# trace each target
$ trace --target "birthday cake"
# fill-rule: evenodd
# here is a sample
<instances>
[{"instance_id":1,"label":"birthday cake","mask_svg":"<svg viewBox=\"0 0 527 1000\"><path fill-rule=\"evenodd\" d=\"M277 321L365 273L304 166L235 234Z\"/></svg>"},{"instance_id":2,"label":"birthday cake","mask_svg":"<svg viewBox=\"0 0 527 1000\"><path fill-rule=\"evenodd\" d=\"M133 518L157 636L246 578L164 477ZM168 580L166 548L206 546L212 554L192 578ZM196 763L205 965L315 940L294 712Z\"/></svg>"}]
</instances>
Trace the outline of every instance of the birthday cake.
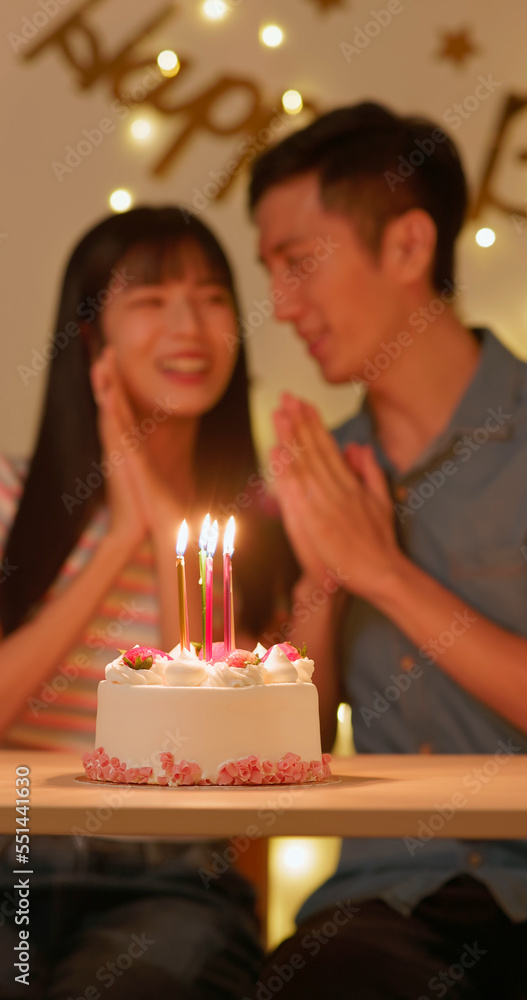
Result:
<instances>
[{"instance_id":1,"label":"birthday cake","mask_svg":"<svg viewBox=\"0 0 527 1000\"><path fill-rule=\"evenodd\" d=\"M288 643L280 643L267 650L259 644L254 651L235 649L225 656L223 644L214 644L211 658L206 663L193 648L176 647L169 653L136 645L106 666L106 679L99 683L95 750L82 757L86 774L93 781L158 785L163 786L292 784L322 781L330 775L329 755L321 753L317 690L312 681L313 661Z\"/></svg>"}]
</instances>

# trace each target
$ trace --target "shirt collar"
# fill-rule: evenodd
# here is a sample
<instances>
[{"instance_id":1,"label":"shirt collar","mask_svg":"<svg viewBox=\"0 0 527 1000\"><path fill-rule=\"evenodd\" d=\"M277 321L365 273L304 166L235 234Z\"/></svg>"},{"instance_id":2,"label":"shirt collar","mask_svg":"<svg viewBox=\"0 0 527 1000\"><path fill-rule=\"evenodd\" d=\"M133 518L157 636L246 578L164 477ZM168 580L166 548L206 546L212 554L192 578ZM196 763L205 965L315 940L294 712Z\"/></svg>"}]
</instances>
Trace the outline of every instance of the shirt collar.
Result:
<instances>
[{"instance_id":1,"label":"shirt collar","mask_svg":"<svg viewBox=\"0 0 527 1000\"><path fill-rule=\"evenodd\" d=\"M472 330L481 342L481 352L476 370L454 414L445 433L449 438L465 433L469 433L483 426L491 410L500 411L509 415L502 428L502 433L493 435L494 439L503 439L510 438L512 434L512 419L517 408L523 365L488 329L477 328Z\"/></svg>"}]
</instances>

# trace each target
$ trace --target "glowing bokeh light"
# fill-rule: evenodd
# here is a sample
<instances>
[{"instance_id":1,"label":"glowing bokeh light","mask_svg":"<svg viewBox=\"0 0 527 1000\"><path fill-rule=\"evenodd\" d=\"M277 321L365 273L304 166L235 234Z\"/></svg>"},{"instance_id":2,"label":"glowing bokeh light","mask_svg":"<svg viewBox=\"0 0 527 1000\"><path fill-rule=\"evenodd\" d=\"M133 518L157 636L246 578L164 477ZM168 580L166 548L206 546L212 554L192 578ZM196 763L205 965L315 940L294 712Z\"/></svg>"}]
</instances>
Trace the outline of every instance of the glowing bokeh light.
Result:
<instances>
[{"instance_id":1,"label":"glowing bokeh light","mask_svg":"<svg viewBox=\"0 0 527 1000\"><path fill-rule=\"evenodd\" d=\"M282 96L282 104L285 111L289 114L294 115L299 113L303 107L303 100L301 95L297 90L291 89L285 92Z\"/></svg>"},{"instance_id":2,"label":"glowing bokeh light","mask_svg":"<svg viewBox=\"0 0 527 1000\"><path fill-rule=\"evenodd\" d=\"M173 77L180 71L180 64L177 54L172 50L164 50L157 56L157 63L162 74L167 77Z\"/></svg>"},{"instance_id":3,"label":"glowing bokeh light","mask_svg":"<svg viewBox=\"0 0 527 1000\"><path fill-rule=\"evenodd\" d=\"M296 870L305 869L308 863L308 855L306 851L302 846L294 845L287 848L283 856L284 865L288 868Z\"/></svg>"},{"instance_id":4,"label":"glowing bokeh light","mask_svg":"<svg viewBox=\"0 0 527 1000\"><path fill-rule=\"evenodd\" d=\"M270 24L263 27L260 32L260 38L263 43L264 44L269 47L277 47L283 42L283 31L279 26Z\"/></svg>"},{"instance_id":5,"label":"glowing bokeh light","mask_svg":"<svg viewBox=\"0 0 527 1000\"><path fill-rule=\"evenodd\" d=\"M224 0L205 0L203 7L203 12L208 19L215 20L219 20L223 18L227 12L228 7Z\"/></svg>"},{"instance_id":6,"label":"glowing bokeh light","mask_svg":"<svg viewBox=\"0 0 527 1000\"><path fill-rule=\"evenodd\" d=\"M489 247L493 245L496 238L496 234L491 228L485 227L478 230L476 234L475 239L479 246L484 247Z\"/></svg>"},{"instance_id":7,"label":"glowing bokeh light","mask_svg":"<svg viewBox=\"0 0 527 1000\"><path fill-rule=\"evenodd\" d=\"M151 123L144 119L137 119L131 124L130 131L134 138L142 141L149 137L151 133Z\"/></svg>"},{"instance_id":8,"label":"glowing bokeh light","mask_svg":"<svg viewBox=\"0 0 527 1000\"><path fill-rule=\"evenodd\" d=\"M109 203L112 209L116 212L125 212L131 207L132 199L130 192L125 189L117 189L112 192L109 199Z\"/></svg>"}]
</instances>

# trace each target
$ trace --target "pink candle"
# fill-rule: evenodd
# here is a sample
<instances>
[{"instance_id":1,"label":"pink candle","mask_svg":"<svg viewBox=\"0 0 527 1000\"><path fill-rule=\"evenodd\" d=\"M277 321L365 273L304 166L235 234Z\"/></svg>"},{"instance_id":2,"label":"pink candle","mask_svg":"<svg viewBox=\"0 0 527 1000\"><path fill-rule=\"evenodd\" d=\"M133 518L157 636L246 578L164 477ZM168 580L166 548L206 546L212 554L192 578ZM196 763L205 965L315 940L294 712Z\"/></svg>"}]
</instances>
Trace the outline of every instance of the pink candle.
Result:
<instances>
[{"instance_id":1,"label":"pink candle","mask_svg":"<svg viewBox=\"0 0 527 1000\"><path fill-rule=\"evenodd\" d=\"M183 520L178 535L176 545L176 559L178 586L179 614L180 638L181 648L190 648L188 620L185 563L184 555L186 550L188 539L188 528L186 520Z\"/></svg>"},{"instance_id":2,"label":"pink candle","mask_svg":"<svg viewBox=\"0 0 527 1000\"><path fill-rule=\"evenodd\" d=\"M208 536L206 549L205 572L205 593L206 597L205 610L205 644L204 657L206 661L210 661L212 657L212 633L213 611L213 557L216 549L218 534L218 524L216 520L212 523Z\"/></svg>"},{"instance_id":3,"label":"pink candle","mask_svg":"<svg viewBox=\"0 0 527 1000\"><path fill-rule=\"evenodd\" d=\"M234 549L233 545L235 526L234 517L231 515L226 528L224 537L223 560L224 592L224 650L226 655L231 651L235 645L234 626L233 592L232 583L232 556Z\"/></svg>"}]
</instances>

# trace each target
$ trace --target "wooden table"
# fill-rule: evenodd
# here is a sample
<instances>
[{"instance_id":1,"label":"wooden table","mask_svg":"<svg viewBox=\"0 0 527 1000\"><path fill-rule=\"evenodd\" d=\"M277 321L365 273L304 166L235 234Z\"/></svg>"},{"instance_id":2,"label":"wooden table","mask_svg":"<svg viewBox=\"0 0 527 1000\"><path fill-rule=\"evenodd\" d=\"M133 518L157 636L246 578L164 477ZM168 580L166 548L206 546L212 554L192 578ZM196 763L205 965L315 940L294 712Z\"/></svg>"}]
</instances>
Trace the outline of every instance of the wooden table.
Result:
<instances>
[{"instance_id":1,"label":"wooden table","mask_svg":"<svg viewBox=\"0 0 527 1000\"><path fill-rule=\"evenodd\" d=\"M30 831L34 834L73 834L211 837L245 835L252 839L271 836L428 836L471 838L527 838L527 755L361 755L332 761L334 780L324 785L300 786L162 788L97 784L75 779L82 775L82 765L76 756L44 752L0 751L0 833L15 832L15 768L22 764L31 769Z\"/></svg>"}]
</instances>

